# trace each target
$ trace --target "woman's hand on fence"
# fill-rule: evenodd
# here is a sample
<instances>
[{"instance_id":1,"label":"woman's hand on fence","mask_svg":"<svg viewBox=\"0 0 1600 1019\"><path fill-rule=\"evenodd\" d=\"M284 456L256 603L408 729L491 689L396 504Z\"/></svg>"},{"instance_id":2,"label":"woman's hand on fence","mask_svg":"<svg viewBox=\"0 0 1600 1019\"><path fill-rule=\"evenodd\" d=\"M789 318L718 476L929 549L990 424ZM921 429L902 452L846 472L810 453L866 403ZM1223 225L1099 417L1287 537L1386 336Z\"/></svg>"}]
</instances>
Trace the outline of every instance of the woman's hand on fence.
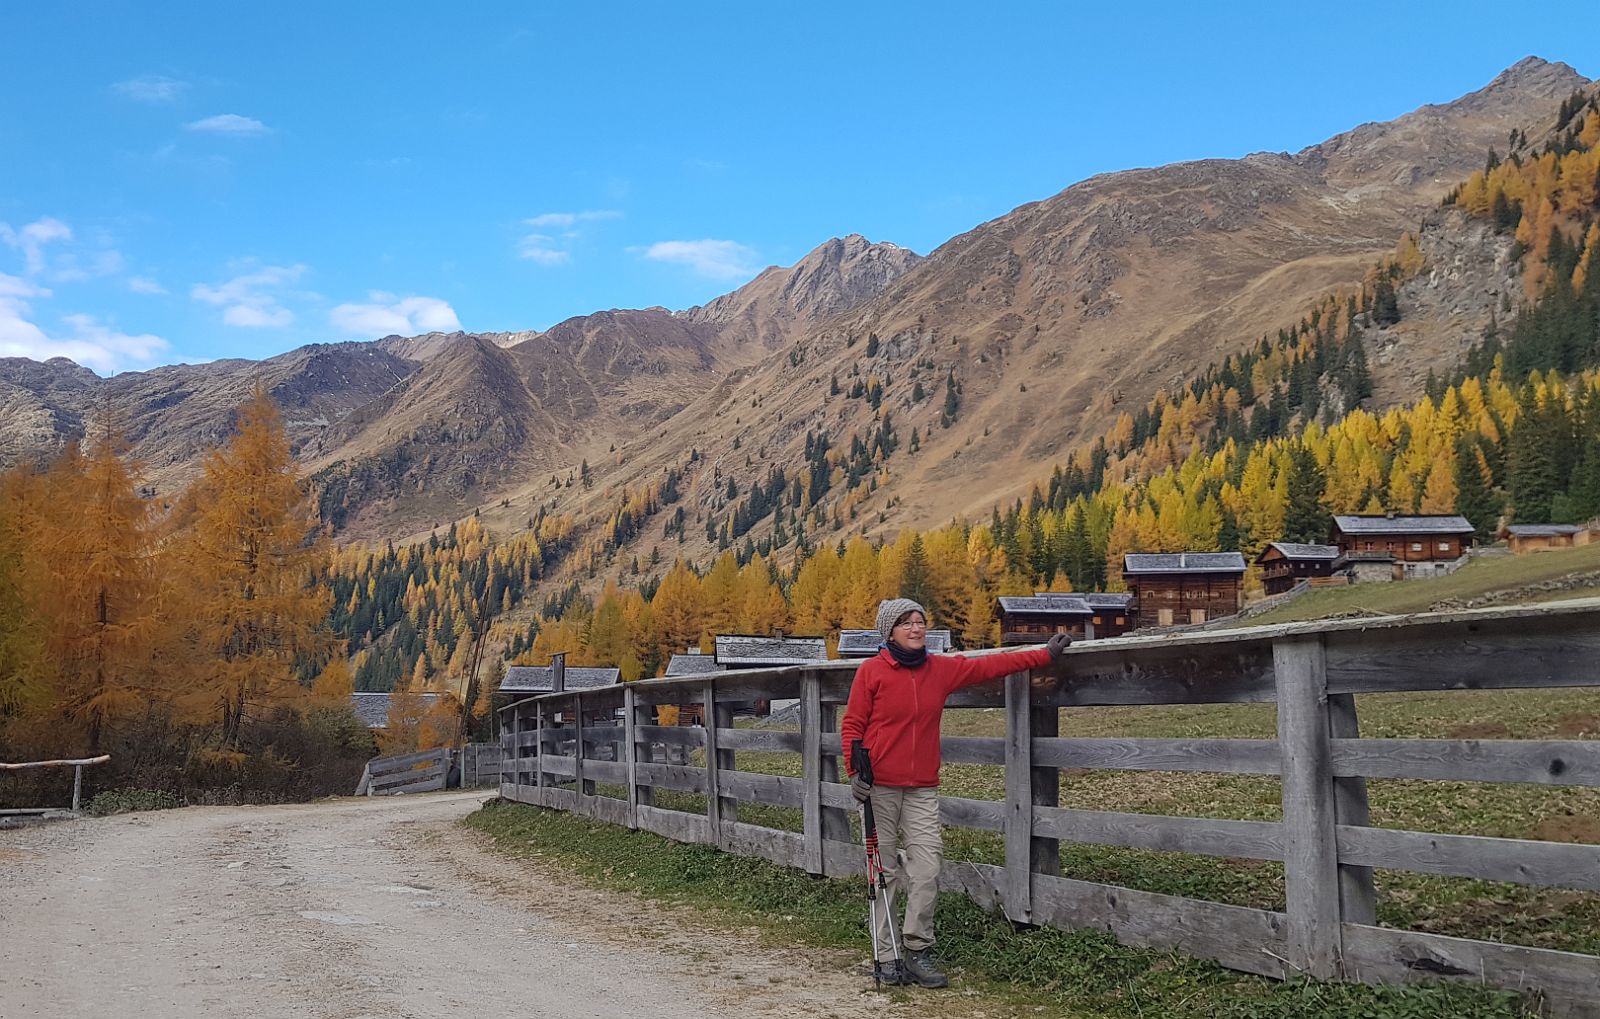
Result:
<instances>
[{"instance_id":1,"label":"woman's hand on fence","mask_svg":"<svg viewBox=\"0 0 1600 1019\"><path fill-rule=\"evenodd\" d=\"M853 796L858 803L865 803L870 796L873 786L858 775L852 778L851 785L851 791Z\"/></svg>"},{"instance_id":2,"label":"woman's hand on fence","mask_svg":"<svg viewBox=\"0 0 1600 1019\"><path fill-rule=\"evenodd\" d=\"M1051 657L1053 664L1058 664L1064 652L1073 643L1070 635L1063 633L1056 633L1050 637L1045 646Z\"/></svg>"}]
</instances>

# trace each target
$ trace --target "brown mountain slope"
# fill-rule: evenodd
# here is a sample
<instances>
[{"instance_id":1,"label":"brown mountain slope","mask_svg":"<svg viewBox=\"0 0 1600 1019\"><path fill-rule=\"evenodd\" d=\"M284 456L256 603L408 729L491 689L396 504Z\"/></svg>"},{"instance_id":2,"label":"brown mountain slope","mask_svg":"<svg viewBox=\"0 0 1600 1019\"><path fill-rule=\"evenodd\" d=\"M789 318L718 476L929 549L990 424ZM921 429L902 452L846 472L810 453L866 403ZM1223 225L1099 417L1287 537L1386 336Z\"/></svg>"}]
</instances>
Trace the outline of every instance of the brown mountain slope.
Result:
<instances>
[{"instance_id":1,"label":"brown mountain slope","mask_svg":"<svg viewBox=\"0 0 1600 1019\"><path fill-rule=\"evenodd\" d=\"M601 476L615 485L645 480L695 447L710 457L689 491L693 512L717 513L728 475L742 492L772 464L795 465L810 431L828 430L836 448L871 427L876 416L865 400L831 395L830 376L847 392L855 378L878 378L902 442L879 492L862 502L846 527L882 533L985 511L998 500L1021 496L1072 446L1098 433L1119 413L1299 316L1317 296L1354 283L1457 184L1518 126L1534 133L1564 96L1587 81L1565 66L1528 59L1456 102L1423 108L1387 124L1367 124L1294 155L1256 154L1241 160L1208 160L1099 176L962 234L915 264L877 297L814 328L801 362L780 355L710 391L656 433L621 450L622 466ZM1436 331L1418 328L1405 358L1380 360L1374 366L1380 387L1414 392L1421 381L1411 374ZM952 370L960 383L960 410L952 427L941 427L944 380ZM598 492L560 494L563 509L601 508ZM864 338L875 332L883 341L874 358L866 357ZM704 555L703 531L683 551ZM1417 304L1418 317L1452 312ZM920 452L908 451L911 429L919 432Z\"/></svg>"},{"instance_id":2,"label":"brown mountain slope","mask_svg":"<svg viewBox=\"0 0 1600 1019\"><path fill-rule=\"evenodd\" d=\"M807 328L873 299L918 263L922 256L891 243L872 243L858 233L825 242L791 267L769 267L750 283L703 306L688 309L681 316L694 323L715 328L725 348L745 352L746 361L778 349ZM729 360L740 360L736 353Z\"/></svg>"}]
</instances>

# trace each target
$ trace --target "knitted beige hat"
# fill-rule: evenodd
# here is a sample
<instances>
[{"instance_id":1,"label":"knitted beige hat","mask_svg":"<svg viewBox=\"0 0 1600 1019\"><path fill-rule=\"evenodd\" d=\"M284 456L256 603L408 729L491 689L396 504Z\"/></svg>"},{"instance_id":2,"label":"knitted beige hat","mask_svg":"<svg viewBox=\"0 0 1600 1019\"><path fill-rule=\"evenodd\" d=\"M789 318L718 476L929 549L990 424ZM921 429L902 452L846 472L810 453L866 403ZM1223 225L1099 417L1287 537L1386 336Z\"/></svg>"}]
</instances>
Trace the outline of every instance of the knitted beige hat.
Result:
<instances>
[{"instance_id":1,"label":"knitted beige hat","mask_svg":"<svg viewBox=\"0 0 1600 1019\"><path fill-rule=\"evenodd\" d=\"M921 613L925 620L929 617L923 606L913 600L904 598L883 600L879 606L876 619L877 628L885 644L889 643L892 630L902 617L911 612Z\"/></svg>"}]
</instances>

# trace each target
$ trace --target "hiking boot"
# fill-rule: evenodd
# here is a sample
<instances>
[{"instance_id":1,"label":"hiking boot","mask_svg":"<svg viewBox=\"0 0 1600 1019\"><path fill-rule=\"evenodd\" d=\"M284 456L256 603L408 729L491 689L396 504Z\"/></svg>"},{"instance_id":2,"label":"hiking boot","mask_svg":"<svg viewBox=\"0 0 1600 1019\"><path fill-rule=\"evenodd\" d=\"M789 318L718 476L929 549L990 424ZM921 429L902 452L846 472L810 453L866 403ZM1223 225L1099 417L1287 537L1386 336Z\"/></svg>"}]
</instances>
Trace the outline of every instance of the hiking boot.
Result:
<instances>
[{"instance_id":1,"label":"hiking boot","mask_svg":"<svg viewBox=\"0 0 1600 1019\"><path fill-rule=\"evenodd\" d=\"M942 988L948 986L948 978L935 966L928 950L909 951L903 963L903 969L909 978L908 982L926 988Z\"/></svg>"},{"instance_id":2,"label":"hiking boot","mask_svg":"<svg viewBox=\"0 0 1600 1019\"><path fill-rule=\"evenodd\" d=\"M910 986L916 982L906 972L903 961L890 959L877 963L876 981L884 986Z\"/></svg>"}]
</instances>

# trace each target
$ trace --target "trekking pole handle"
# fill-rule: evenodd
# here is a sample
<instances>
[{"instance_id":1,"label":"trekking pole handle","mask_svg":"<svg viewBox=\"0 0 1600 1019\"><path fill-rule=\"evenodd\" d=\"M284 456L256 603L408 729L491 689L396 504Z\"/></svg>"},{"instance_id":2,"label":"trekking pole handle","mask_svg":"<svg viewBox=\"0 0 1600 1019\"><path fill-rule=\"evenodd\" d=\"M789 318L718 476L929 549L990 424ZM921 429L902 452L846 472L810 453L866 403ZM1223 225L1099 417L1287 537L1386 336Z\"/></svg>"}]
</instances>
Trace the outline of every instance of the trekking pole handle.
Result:
<instances>
[{"instance_id":1,"label":"trekking pole handle","mask_svg":"<svg viewBox=\"0 0 1600 1019\"><path fill-rule=\"evenodd\" d=\"M850 761L851 772L864 780L870 785L874 784L874 779L869 751L862 740L858 739L852 742Z\"/></svg>"}]
</instances>

